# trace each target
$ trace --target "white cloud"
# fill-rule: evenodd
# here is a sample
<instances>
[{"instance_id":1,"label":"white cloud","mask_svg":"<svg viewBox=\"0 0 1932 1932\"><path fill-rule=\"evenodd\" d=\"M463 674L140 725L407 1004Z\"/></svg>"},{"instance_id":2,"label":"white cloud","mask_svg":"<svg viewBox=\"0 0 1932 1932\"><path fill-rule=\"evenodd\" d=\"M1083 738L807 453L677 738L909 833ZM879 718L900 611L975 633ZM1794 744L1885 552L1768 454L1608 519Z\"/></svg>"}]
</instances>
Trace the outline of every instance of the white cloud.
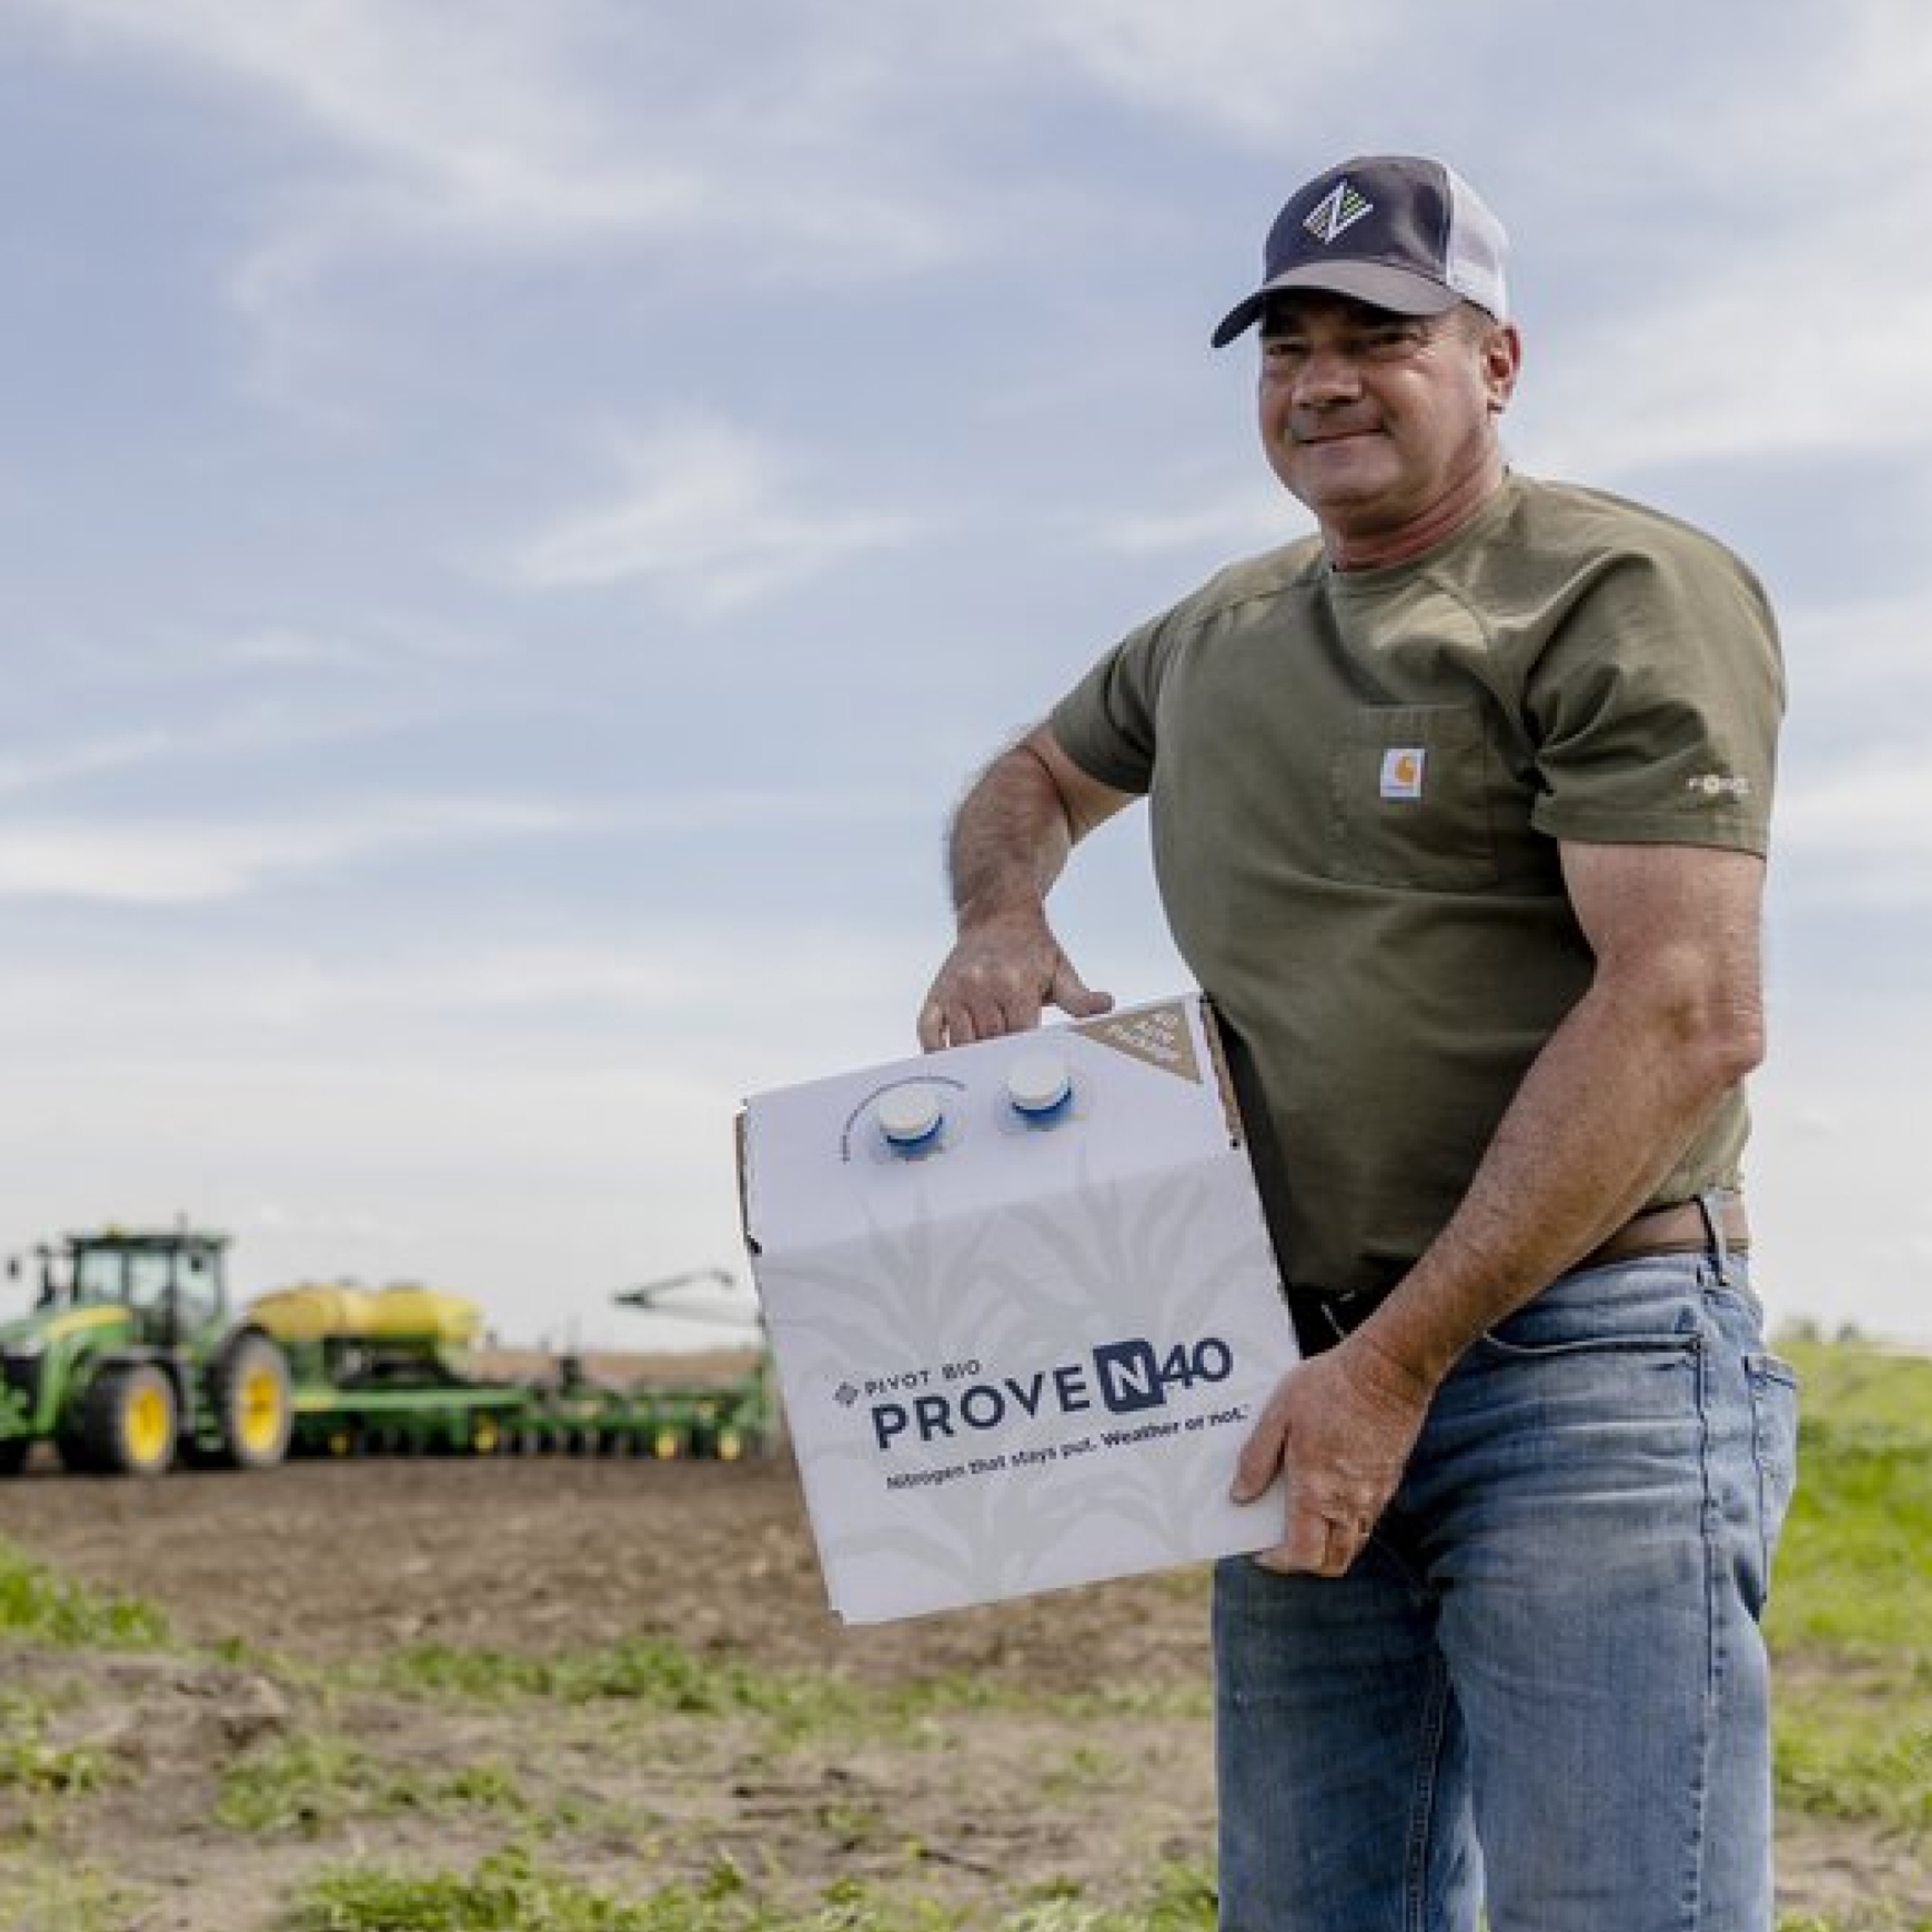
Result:
<instances>
[{"instance_id":1,"label":"white cloud","mask_svg":"<svg viewBox=\"0 0 1932 1932\"><path fill-rule=\"evenodd\" d=\"M0 1031L11 1071L73 1065L76 1052L110 1064L162 1054L228 1064L270 1052L326 1066L430 1053L430 1034L453 1063L508 1054L517 1038L596 1041L627 1037L633 1022L676 1021L652 1052L662 1070L697 1066L724 1036L773 1066L827 1071L842 1029L861 1037L868 1012L889 1011L895 1038L909 1034L914 1000L936 961L937 934L791 926L784 938L784 998L772 998L772 932L752 911L735 921L627 916L620 910L600 926L579 919L566 935L537 940L456 939L428 928L371 952L317 938L281 944L178 926L150 934L147 944L110 946L64 957L44 945L35 957L24 943L0 965ZM802 1037L796 1016L813 1018Z\"/></svg>"},{"instance_id":2,"label":"white cloud","mask_svg":"<svg viewBox=\"0 0 1932 1932\"><path fill-rule=\"evenodd\" d=\"M409 848L551 833L572 824L570 815L556 806L528 802L445 798L384 803L352 808L330 818L272 822L12 822L0 829L0 897L88 900L134 905L190 904L236 898L284 873L335 867Z\"/></svg>"},{"instance_id":3,"label":"white cloud","mask_svg":"<svg viewBox=\"0 0 1932 1932\"><path fill-rule=\"evenodd\" d=\"M512 579L527 587L545 590L644 580L669 602L703 615L716 615L763 600L848 556L904 542L916 526L894 512L826 509L786 459L742 431L715 420L692 418L627 442L620 454L624 480L616 499L565 517L523 545L511 562Z\"/></svg>"},{"instance_id":4,"label":"white cloud","mask_svg":"<svg viewBox=\"0 0 1932 1932\"><path fill-rule=\"evenodd\" d=\"M1828 857L1846 870L1839 875L1841 885L1869 874L1882 878L1888 897L1920 903L1932 903L1932 774L1922 753L1906 744L1862 748L1855 767L1831 772L1789 789L1778 806L1780 843L1792 854L1811 859Z\"/></svg>"},{"instance_id":5,"label":"white cloud","mask_svg":"<svg viewBox=\"0 0 1932 1932\"><path fill-rule=\"evenodd\" d=\"M1813 246L1794 240L1754 256L1726 256L1708 284L1659 290L1646 310L1605 318L1595 338L1568 344L1560 367L1532 364L1534 434L1526 453L1540 472L1615 478L1673 464L1916 454L1932 439L1932 283L1900 270L1892 282L1834 273ZM1792 293L1820 274L1840 286L1824 310Z\"/></svg>"},{"instance_id":6,"label":"white cloud","mask_svg":"<svg viewBox=\"0 0 1932 1932\"><path fill-rule=\"evenodd\" d=\"M1849 1002L1830 986L1790 989L1773 1004L1770 1058L1753 1082L1754 1137L1747 1158L1757 1282L1780 1318L1808 1316L1830 1324L1852 1320L1871 1332L1932 1346L1932 1199L1923 1174L1925 1069L1932 1064L1932 1018L1923 999L1910 993L1866 994Z\"/></svg>"},{"instance_id":7,"label":"white cloud","mask_svg":"<svg viewBox=\"0 0 1932 1932\"><path fill-rule=\"evenodd\" d=\"M1192 502L1185 508L1118 517L1094 531L1091 540L1102 549L1132 556L1186 551L1214 560L1251 553L1286 542L1313 528L1306 512L1265 478L1251 486Z\"/></svg>"},{"instance_id":8,"label":"white cloud","mask_svg":"<svg viewBox=\"0 0 1932 1932\"><path fill-rule=\"evenodd\" d=\"M269 624L220 640L198 652L206 662L218 669L308 670L354 674L418 664L438 667L463 664L502 656L500 646L472 634L459 634L418 620L371 626L355 634L288 624Z\"/></svg>"},{"instance_id":9,"label":"white cloud","mask_svg":"<svg viewBox=\"0 0 1932 1932\"><path fill-rule=\"evenodd\" d=\"M177 742L170 734L155 728L142 728L109 736L89 742L64 744L51 751L0 755L0 794L28 791L145 764L177 749Z\"/></svg>"},{"instance_id":10,"label":"white cloud","mask_svg":"<svg viewBox=\"0 0 1932 1932\"><path fill-rule=\"evenodd\" d=\"M890 98L863 54L838 41L821 46L782 13L736 49L704 37L702 16L591 0L475 0L457 8L391 0L284 0L268 8L219 0L38 0L80 49L148 51L279 104L355 165L285 218L250 262L239 286L252 304L286 302L340 255L371 244L442 242L514 248L677 239L725 247L755 238L764 256L888 272L954 251L957 238L845 152L841 120Z\"/></svg>"},{"instance_id":11,"label":"white cloud","mask_svg":"<svg viewBox=\"0 0 1932 1932\"><path fill-rule=\"evenodd\" d=\"M1535 423L1532 467L1612 480L1665 464L1798 458L1916 455L1932 442L1932 276L1922 245L1923 211L1932 196L1932 125L1922 106L1932 82L1932 41L1910 0L1853 0L1791 15L1762 49L1742 51L1738 87L1705 90L1696 112L1642 116L1634 178L1654 181L1653 195L1634 194L1626 180L1617 202L1590 210L1630 273L1624 286L1547 367L1531 342L1524 416ZM1780 62L1815 50L1801 100L1776 100L1774 82L1753 76L1754 52Z\"/></svg>"},{"instance_id":12,"label":"white cloud","mask_svg":"<svg viewBox=\"0 0 1932 1932\"><path fill-rule=\"evenodd\" d=\"M1404 0L1360 0L1345 8L1283 8L1278 0L1216 0L1216 4L1175 7L1170 0L1064 0L1048 8L1018 0L1018 12L1041 40L1101 87L1125 100L1234 135L1273 155L1282 152L1285 134L1328 87L1352 75L1374 72L1397 37L1414 40L1414 9Z\"/></svg>"},{"instance_id":13,"label":"white cloud","mask_svg":"<svg viewBox=\"0 0 1932 1932\"><path fill-rule=\"evenodd\" d=\"M321 709L280 700L241 704L223 713L196 716L182 725L146 724L40 750L0 755L0 795L74 788L88 779L175 765L212 770L224 759L288 753L298 748L361 740L449 716L447 697ZM150 683L164 687L185 676L203 676L229 663L218 646L212 656L205 646L196 649L193 663L158 675L152 658L133 668L130 676L144 688ZM292 658L272 662L313 666L323 659Z\"/></svg>"}]
</instances>

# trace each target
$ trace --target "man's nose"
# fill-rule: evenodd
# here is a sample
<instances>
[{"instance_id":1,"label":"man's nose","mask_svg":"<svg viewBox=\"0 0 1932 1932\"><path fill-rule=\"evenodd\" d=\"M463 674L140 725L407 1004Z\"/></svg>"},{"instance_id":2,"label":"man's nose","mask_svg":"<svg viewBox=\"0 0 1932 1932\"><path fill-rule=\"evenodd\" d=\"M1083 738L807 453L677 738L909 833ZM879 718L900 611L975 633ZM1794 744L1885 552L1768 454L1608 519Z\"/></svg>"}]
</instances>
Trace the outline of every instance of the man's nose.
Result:
<instances>
[{"instance_id":1,"label":"man's nose","mask_svg":"<svg viewBox=\"0 0 1932 1932\"><path fill-rule=\"evenodd\" d=\"M1354 399L1360 392L1360 370L1355 358L1345 350L1334 346L1317 346L1310 348L1297 372L1294 395L1297 404L1318 407Z\"/></svg>"}]
</instances>

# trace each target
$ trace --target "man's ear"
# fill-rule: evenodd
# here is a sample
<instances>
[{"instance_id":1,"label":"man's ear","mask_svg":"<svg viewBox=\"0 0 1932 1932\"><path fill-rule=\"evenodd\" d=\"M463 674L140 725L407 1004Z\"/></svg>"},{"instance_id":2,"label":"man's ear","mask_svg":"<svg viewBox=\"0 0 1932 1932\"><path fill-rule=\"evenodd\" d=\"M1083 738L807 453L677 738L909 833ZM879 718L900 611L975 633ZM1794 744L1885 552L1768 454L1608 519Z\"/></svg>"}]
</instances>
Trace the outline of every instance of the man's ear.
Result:
<instances>
[{"instance_id":1,"label":"man's ear","mask_svg":"<svg viewBox=\"0 0 1932 1932\"><path fill-rule=\"evenodd\" d=\"M1486 333L1480 346L1480 353L1490 412L1495 416L1502 414L1511 399L1521 368L1522 349L1520 335L1513 323L1502 321L1493 325Z\"/></svg>"}]
</instances>

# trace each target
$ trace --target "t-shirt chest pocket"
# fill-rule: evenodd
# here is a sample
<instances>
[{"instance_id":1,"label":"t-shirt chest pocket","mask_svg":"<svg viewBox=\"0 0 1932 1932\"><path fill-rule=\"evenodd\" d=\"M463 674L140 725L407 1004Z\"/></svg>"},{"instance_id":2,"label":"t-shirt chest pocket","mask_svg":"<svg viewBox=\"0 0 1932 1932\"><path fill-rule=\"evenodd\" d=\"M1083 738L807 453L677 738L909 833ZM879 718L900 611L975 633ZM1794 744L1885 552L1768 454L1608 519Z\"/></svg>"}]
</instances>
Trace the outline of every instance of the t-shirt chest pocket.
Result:
<instances>
[{"instance_id":1,"label":"t-shirt chest pocket","mask_svg":"<svg viewBox=\"0 0 1932 1932\"><path fill-rule=\"evenodd\" d=\"M1492 758L1480 712L1473 706L1365 706L1350 713L1331 752L1325 873L1338 880L1445 891L1495 885L1499 876L1493 812Z\"/></svg>"}]
</instances>

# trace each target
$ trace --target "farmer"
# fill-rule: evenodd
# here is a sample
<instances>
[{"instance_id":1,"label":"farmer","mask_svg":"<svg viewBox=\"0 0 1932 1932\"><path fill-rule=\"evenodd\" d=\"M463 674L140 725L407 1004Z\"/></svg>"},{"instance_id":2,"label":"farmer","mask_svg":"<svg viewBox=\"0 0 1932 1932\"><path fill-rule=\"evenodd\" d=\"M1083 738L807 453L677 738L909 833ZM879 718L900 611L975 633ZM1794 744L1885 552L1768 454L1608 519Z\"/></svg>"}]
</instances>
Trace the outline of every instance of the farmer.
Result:
<instances>
[{"instance_id":1,"label":"farmer","mask_svg":"<svg viewBox=\"0 0 1932 1932\"><path fill-rule=\"evenodd\" d=\"M1757 1622L1792 1474L1792 1388L1763 1348L1739 1183L1746 1077L1762 1055L1759 925L1782 682L1773 618L1751 573L1711 538L1646 508L1510 471L1497 436L1520 368L1499 224L1465 182L1437 160L1377 155L1333 166L1294 194L1267 236L1263 278L1214 332L1216 346L1259 328L1258 427L1270 466L1313 515L1317 533L1232 567L1129 635L975 782L950 832L958 935L919 1018L928 1048L1030 1028L1046 1004L1080 1017L1106 1010L1056 941L1043 903L1075 842L1144 795L1164 909L1182 954L1224 1019L1278 1258L1308 1356L1280 1382L1241 1451L1233 1488L1245 1500L1284 1477L1280 1541L1218 1567L1215 1600L1222 1919L1226 1932L1352 1932L1409 1925L1508 1932L1765 1932L1772 1916L1766 1658Z\"/></svg>"}]
</instances>

